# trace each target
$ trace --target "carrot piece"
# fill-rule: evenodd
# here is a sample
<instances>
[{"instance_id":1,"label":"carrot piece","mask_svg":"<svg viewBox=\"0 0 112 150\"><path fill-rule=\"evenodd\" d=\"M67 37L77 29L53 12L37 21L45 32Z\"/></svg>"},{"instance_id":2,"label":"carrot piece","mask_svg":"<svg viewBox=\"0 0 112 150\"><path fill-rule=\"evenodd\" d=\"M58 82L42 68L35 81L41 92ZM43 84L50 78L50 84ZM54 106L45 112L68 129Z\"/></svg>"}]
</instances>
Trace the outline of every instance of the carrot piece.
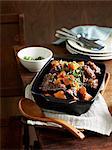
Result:
<instances>
[{"instance_id":1,"label":"carrot piece","mask_svg":"<svg viewBox=\"0 0 112 150\"><path fill-rule=\"evenodd\" d=\"M92 96L88 93L86 92L84 99L86 101L90 101L92 98Z\"/></svg>"},{"instance_id":2,"label":"carrot piece","mask_svg":"<svg viewBox=\"0 0 112 150\"><path fill-rule=\"evenodd\" d=\"M59 65L59 61L55 60L54 59L51 63L53 67L55 67Z\"/></svg>"},{"instance_id":3,"label":"carrot piece","mask_svg":"<svg viewBox=\"0 0 112 150\"><path fill-rule=\"evenodd\" d=\"M54 96L57 98L62 99L67 99L64 93L64 91L59 91L55 93L54 92Z\"/></svg>"},{"instance_id":4,"label":"carrot piece","mask_svg":"<svg viewBox=\"0 0 112 150\"><path fill-rule=\"evenodd\" d=\"M83 100L88 101L89 101L93 98L92 97L89 93L88 94L85 87L83 85L79 90L79 92L81 95L83 99Z\"/></svg>"},{"instance_id":5,"label":"carrot piece","mask_svg":"<svg viewBox=\"0 0 112 150\"><path fill-rule=\"evenodd\" d=\"M81 61L77 63L81 66L84 66L84 61Z\"/></svg>"},{"instance_id":6,"label":"carrot piece","mask_svg":"<svg viewBox=\"0 0 112 150\"><path fill-rule=\"evenodd\" d=\"M68 66L69 69L75 70L81 66L77 63L75 62L71 62L73 63L69 63Z\"/></svg>"},{"instance_id":7,"label":"carrot piece","mask_svg":"<svg viewBox=\"0 0 112 150\"><path fill-rule=\"evenodd\" d=\"M46 96L52 96L48 93L45 93L47 94L43 94Z\"/></svg>"},{"instance_id":8,"label":"carrot piece","mask_svg":"<svg viewBox=\"0 0 112 150\"><path fill-rule=\"evenodd\" d=\"M62 77L63 78L66 74L66 72L65 71L61 71L58 75L57 77Z\"/></svg>"},{"instance_id":9,"label":"carrot piece","mask_svg":"<svg viewBox=\"0 0 112 150\"><path fill-rule=\"evenodd\" d=\"M86 89L83 85L79 90L79 92L81 95L85 95L86 91Z\"/></svg>"},{"instance_id":10,"label":"carrot piece","mask_svg":"<svg viewBox=\"0 0 112 150\"><path fill-rule=\"evenodd\" d=\"M61 81L64 79L62 78L61 77L57 79L54 83L56 85L61 84Z\"/></svg>"},{"instance_id":11,"label":"carrot piece","mask_svg":"<svg viewBox=\"0 0 112 150\"><path fill-rule=\"evenodd\" d=\"M65 85L69 85L70 83L70 78L69 80L68 76L65 76L63 79L63 81Z\"/></svg>"}]
</instances>

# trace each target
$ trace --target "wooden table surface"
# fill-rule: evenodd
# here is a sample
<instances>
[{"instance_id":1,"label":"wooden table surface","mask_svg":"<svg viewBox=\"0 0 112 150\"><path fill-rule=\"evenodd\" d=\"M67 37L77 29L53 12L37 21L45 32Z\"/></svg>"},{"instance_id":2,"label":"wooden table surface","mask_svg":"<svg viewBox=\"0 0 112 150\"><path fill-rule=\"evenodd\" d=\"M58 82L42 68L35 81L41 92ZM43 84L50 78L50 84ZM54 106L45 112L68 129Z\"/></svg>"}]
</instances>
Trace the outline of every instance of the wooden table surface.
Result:
<instances>
[{"instance_id":1,"label":"wooden table surface","mask_svg":"<svg viewBox=\"0 0 112 150\"><path fill-rule=\"evenodd\" d=\"M110 150L112 147L112 134L108 137L109 136L104 136L91 132L87 132L85 131L86 138L82 141L79 140L72 136L71 134L66 131L45 128L37 127L36 129L36 133L39 141L42 148L46 150L49 149L49 150L56 149L62 150L73 149L79 149L84 150L88 149L95 150L103 149L106 150ZM106 67L106 71L110 73L110 79L104 94L104 99L105 97L106 102L111 113L112 113L112 60L108 60L110 61L103 61L104 64L105 62ZM32 73L30 72L20 65L20 63L18 62L20 73L24 86L31 82L36 73ZM44 46L52 50L54 54L60 55L63 54L68 54L68 52L65 48L65 45L58 46L50 45L46 45ZM15 48L16 53L20 48L16 47Z\"/></svg>"}]
</instances>

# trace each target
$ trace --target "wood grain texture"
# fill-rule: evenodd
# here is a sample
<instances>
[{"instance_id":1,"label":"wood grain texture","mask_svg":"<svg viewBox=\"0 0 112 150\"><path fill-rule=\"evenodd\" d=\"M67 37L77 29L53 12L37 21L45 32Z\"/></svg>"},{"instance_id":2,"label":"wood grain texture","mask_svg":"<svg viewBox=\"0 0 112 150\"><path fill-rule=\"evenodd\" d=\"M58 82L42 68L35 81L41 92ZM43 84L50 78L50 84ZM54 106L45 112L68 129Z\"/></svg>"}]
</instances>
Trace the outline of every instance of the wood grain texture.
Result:
<instances>
[{"instance_id":1,"label":"wood grain texture","mask_svg":"<svg viewBox=\"0 0 112 150\"><path fill-rule=\"evenodd\" d=\"M17 150L22 149L22 143L23 145L22 141L23 143L22 139L23 141L22 136L23 136L22 129L22 124L16 119L15 118L17 117L10 117L10 119L8 120L4 119L0 120L0 132L1 130L0 136L1 134L0 143L0 149L3 150Z\"/></svg>"},{"instance_id":2,"label":"wood grain texture","mask_svg":"<svg viewBox=\"0 0 112 150\"><path fill-rule=\"evenodd\" d=\"M112 1L103 1L87 0L89 1L81 0L76 0L74 1L9 1L11 2L6 1L2 1L1 10L2 13L24 13L25 17L25 35L27 44L31 45L34 44L40 44L51 43L55 38L54 36L56 29L63 27L71 28L75 26L82 25L96 25L103 26L112 27L112 12L111 14L112 6Z\"/></svg>"},{"instance_id":3,"label":"wood grain texture","mask_svg":"<svg viewBox=\"0 0 112 150\"><path fill-rule=\"evenodd\" d=\"M6 14L0 16L1 18L0 24L1 32L1 44L0 49L1 53L0 58L1 64L0 62L1 78L1 83L0 88L1 92L1 96L14 96L21 95L23 91L22 86L22 81L20 77L20 75L18 71L16 60L13 48L13 45L19 44L23 44L24 42L24 36L23 21L23 17L16 14Z\"/></svg>"},{"instance_id":4,"label":"wood grain texture","mask_svg":"<svg viewBox=\"0 0 112 150\"><path fill-rule=\"evenodd\" d=\"M37 136L39 136L39 140L41 144L42 149L48 150L47 149L51 150L55 149L62 150L69 150L67 149L76 150L102 150L111 150L112 144L112 135L109 137L105 136L101 136L101 135L90 132L85 132L85 136L86 136L85 140L81 141L73 137L70 133L62 131L59 131L55 129L42 128L38 129L38 128L36 129L38 134Z\"/></svg>"}]
</instances>

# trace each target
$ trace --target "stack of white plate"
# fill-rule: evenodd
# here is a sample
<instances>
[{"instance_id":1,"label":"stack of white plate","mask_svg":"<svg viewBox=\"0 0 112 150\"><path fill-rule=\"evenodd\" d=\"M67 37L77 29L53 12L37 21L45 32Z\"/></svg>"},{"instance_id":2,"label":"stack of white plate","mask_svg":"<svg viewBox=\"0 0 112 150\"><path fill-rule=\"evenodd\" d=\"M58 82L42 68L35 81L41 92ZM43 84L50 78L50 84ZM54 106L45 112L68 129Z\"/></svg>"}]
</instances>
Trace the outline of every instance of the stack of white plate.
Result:
<instances>
[{"instance_id":1,"label":"stack of white plate","mask_svg":"<svg viewBox=\"0 0 112 150\"><path fill-rule=\"evenodd\" d=\"M92 50L82 47L75 42L70 40L67 40L66 45L67 50L72 54L80 54L88 56L92 59L97 60L108 60L112 59L112 37L108 37L110 38L103 44L105 45L103 49L99 50Z\"/></svg>"}]
</instances>

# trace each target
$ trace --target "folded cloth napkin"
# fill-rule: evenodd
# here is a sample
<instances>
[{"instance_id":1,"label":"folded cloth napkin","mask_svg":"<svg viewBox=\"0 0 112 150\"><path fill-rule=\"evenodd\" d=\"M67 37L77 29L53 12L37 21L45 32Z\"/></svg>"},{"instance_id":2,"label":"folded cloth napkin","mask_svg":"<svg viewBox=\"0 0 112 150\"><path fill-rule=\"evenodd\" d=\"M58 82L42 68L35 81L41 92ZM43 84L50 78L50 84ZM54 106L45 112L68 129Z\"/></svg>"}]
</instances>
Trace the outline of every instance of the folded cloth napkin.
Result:
<instances>
[{"instance_id":1,"label":"folded cloth napkin","mask_svg":"<svg viewBox=\"0 0 112 150\"><path fill-rule=\"evenodd\" d=\"M46 116L54 118L62 119L66 121L71 124L71 125L76 127L80 129L84 129L96 132L104 135L108 135L109 136L112 131L112 117L109 111L105 101L102 95L100 94L99 94L93 103L88 112L85 113L79 116L70 115L60 112L54 111L43 109L44 112ZM26 86L25 93L25 97L30 99L34 100L34 99L31 92L31 88L33 83L35 79L38 74L37 72L37 74L34 78L31 83ZM38 121L34 121L28 120L28 124L29 123L33 125L35 124L40 125L44 125L46 124ZM48 125L51 125L51 123L49 124L48 122ZM52 125L55 126L55 124ZM103 85L102 88L104 87Z\"/></svg>"},{"instance_id":2,"label":"folded cloth napkin","mask_svg":"<svg viewBox=\"0 0 112 150\"><path fill-rule=\"evenodd\" d=\"M85 25L83 26L77 26L71 29L76 35L80 34L84 37L88 39L99 39L99 42L97 43L101 44L100 43L102 44L104 42L100 42L101 41L105 41L110 35L111 33L112 35L112 28L103 27L95 26L90 25L92 26ZM60 39L58 41L57 39L54 43L53 41L53 44L57 44L57 45L65 41L66 40Z\"/></svg>"}]
</instances>

